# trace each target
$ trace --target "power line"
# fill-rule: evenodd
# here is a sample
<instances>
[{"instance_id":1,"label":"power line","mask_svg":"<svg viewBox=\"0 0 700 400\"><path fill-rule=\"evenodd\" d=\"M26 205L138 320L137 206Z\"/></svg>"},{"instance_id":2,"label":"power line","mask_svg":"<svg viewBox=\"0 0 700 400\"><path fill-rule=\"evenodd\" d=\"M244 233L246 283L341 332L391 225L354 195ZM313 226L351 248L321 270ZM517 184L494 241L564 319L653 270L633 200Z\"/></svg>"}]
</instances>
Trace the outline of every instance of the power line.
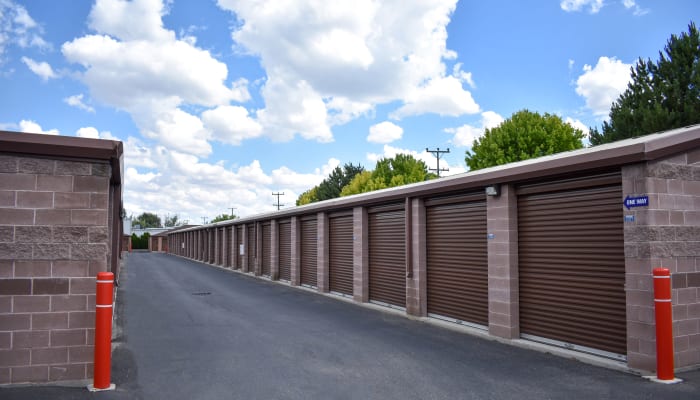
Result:
<instances>
[{"instance_id":1,"label":"power line","mask_svg":"<svg viewBox=\"0 0 700 400\"><path fill-rule=\"evenodd\" d=\"M280 196L284 195L284 192L280 193L279 192L277 193L272 193L273 196L277 196L277 203L272 205L277 207L277 210L280 210L280 207L283 206L284 206L284 204L280 204Z\"/></svg>"},{"instance_id":2,"label":"power line","mask_svg":"<svg viewBox=\"0 0 700 400\"><path fill-rule=\"evenodd\" d=\"M436 157L437 161L437 169L429 168L429 171L436 171L439 179L440 176L440 172L442 171L446 172L450 170L445 168L441 169L440 166L440 162L441 154L446 153L450 153L450 149L448 147L446 150L442 150L441 151L439 147L435 150L431 150L428 148L426 148L426 151L431 153Z\"/></svg>"}]
</instances>

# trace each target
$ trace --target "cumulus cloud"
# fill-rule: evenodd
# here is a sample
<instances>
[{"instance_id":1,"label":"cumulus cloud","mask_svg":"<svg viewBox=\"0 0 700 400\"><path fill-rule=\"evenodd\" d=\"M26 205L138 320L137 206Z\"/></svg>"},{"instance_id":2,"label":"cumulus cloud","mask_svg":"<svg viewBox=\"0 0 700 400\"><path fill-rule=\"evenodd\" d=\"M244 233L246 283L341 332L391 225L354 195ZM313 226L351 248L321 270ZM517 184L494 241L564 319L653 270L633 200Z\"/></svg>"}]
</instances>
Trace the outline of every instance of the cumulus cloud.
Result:
<instances>
[{"instance_id":1,"label":"cumulus cloud","mask_svg":"<svg viewBox=\"0 0 700 400\"><path fill-rule=\"evenodd\" d=\"M641 7L637 4L635 0L623 0L622 2L625 8L632 11L634 16L641 16L646 14L649 13L649 9L645 9Z\"/></svg>"},{"instance_id":2,"label":"cumulus cloud","mask_svg":"<svg viewBox=\"0 0 700 400\"><path fill-rule=\"evenodd\" d=\"M464 147L472 147L474 140L475 140L483 135L486 129L491 129L501 124L505 120L502 116L495 112L491 111L486 111L481 114L481 122L479 126L475 126L466 124L456 128L446 128L445 132L450 133L454 135L451 143L457 146Z\"/></svg>"},{"instance_id":3,"label":"cumulus cloud","mask_svg":"<svg viewBox=\"0 0 700 400\"><path fill-rule=\"evenodd\" d=\"M62 53L68 61L82 66L81 80L89 87L91 96L108 105L129 112L143 134L173 149L203 157L210 153L209 135L198 116L181 109L186 105L213 107L228 105L232 101L247 101L250 97L245 79L234 81L230 86L226 83L228 72L227 65L217 60L206 50L196 47L195 41L188 39L178 39L173 32L163 27L162 18L167 11L161 0L136 0L129 2L121 0L97 0L89 15L89 25L95 32L62 44Z\"/></svg>"},{"instance_id":4,"label":"cumulus cloud","mask_svg":"<svg viewBox=\"0 0 700 400\"><path fill-rule=\"evenodd\" d=\"M257 159L246 165L232 167L223 162L211 163L203 162L196 156L166 149L162 145L150 150L137 140L130 138L125 143L126 172L124 205L129 214L138 214L145 211L154 212L160 215L171 214L178 214L181 220L187 220L191 223L200 223L203 216L208 220L219 214L230 212L228 208L235 207L237 215L245 216L274 210L272 192L285 192L279 201L288 206L294 205L297 197L303 192L321 182L340 161L331 157L326 164L307 172L296 172L285 166L267 171ZM149 161L152 165L144 165L141 161Z\"/></svg>"},{"instance_id":5,"label":"cumulus cloud","mask_svg":"<svg viewBox=\"0 0 700 400\"><path fill-rule=\"evenodd\" d=\"M19 129L21 132L30 133L42 134L51 135L58 135L61 133L56 129L44 130L39 124L31 120L21 120L19 124Z\"/></svg>"},{"instance_id":6,"label":"cumulus cloud","mask_svg":"<svg viewBox=\"0 0 700 400\"><path fill-rule=\"evenodd\" d=\"M584 9L588 8L590 13L593 14L598 13L604 5L604 0L561 0L560 5L561 9L567 12L573 12L580 11Z\"/></svg>"},{"instance_id":7,"label":"cumulus cloud","mask_svg":"<svg viewBox=\"0 0 700 400\"><path fill-rule=\"evenodd\" d=\"M220 106L215 109L206 111L202 113L202 119L205 125L212 133L212 138L219 141L235 145L240 145L243 140L259 137L262 133L262 127L257 121L250 117L246 108L238 106Z\"/></svg>"},{"instance_id":8,"label":"cumulus cloud","mask_svg":"<svg viewBox=\"0 0 700 400\"><path fill-rule=\"evenodd\" d=\"M570 117L566 117L564 120L565 123L567 123L573 127L582 131L587 138L589 134L589 127L579 120L578 119L574 119Z\"/></svg>"},{"instance_id":9,"label":"cumulus cloud","mask_svg":"<svg viewBox=\"0 0 700 400\"><path fill-rule=\"evenodd\" d=\"M383 148L383 153L367 153L366 156L367 160L372 164L374 164L382 158L393 158L398 154L408 154L419 160L425 162L429 169L437 169L437 159L433 154L426 151L417 151L395 147L385 144ZM451 165L442 157L440 160L440 169L446 169L449 171L441 171L440 176L447 176L465 172L466 170L463 166Z\"/></svg>"},{"instance_id":10,"label":"cumulus cloud","mask_svg":"<svg viewBox=\"0 0 700 400\"><path fill-rule=\"evenodd\" d=\"M94 108L84 103L83 100L84 94L77 94L79 95L74 95L63 99L65 103L69 105L83 110L91 113L95 112Z\"/></svg>"},{"instance_id":11,"label":"cumulus cloud","mask_svg":"<svg viewBox=\"0 0 700 400\"><path fill-rule=\"evenodd\" d=\"M587 64L583 66L583 74L579 76L576 82L576 93L584 98L587 106L598 117L606 116L609 112L612 104L626 88L631 78L630 68L632 64L626 64L615 58L609 58L604 56L599 58L598 62L594 67Z\"/></svg>"},{"instance_id":12,"label":"cumulus cloud","mask_svg":"<svg viewBox=\"0 0 700 400\"><path fill-rule=\"evenodd\" d=\"M21 60L33 73L37 75L45 81L57 77L57 75L52 68L47 62L38 62L30 58L26 57L22 57Z\"/></svg>"},{"instance_id":13,"label":"cumulus cloud","mask_svg":"<svg viewBox=\"0 0 700 400\"><path fill-rule=\"evenodd\" d=\"M79 137L99 139L114 140L121 140L110 133L112 132L106 131L100 132L94 127L82 127L77 130L75 135Z\"/></svg>"},{"instance_id":14,"label":"cumulus cloud","mask_svg":"<svg viewBox=\"0 0 700 400\"><path fill-rule=\"evenodd\" d=\"M305 138L321 141L332 141L331 126L346 122L372 110L375 105L398 101L404 105L395 114L395 118L426 113L457 115L478 111L478 107L462 84L473 85L471 74L461 70L461 64L448 75L444 61L456 59L456 53L446 48L447 25L457 2L453 0L434 0L418 2L360 0L352 2L324 2L305 0L281 2L270 0L247 1L218 0L219 7L234 13L240 22L232 34L237 50L259 56L268 77L262 91L266 107L257 114L266 134L277 140L288 140L298 134Z\"/></svg>"},{"instance_id":15,"label":"cumulus cloud","mask_svg":"<svg viewBox=\"0 0 700 400\"><path fill-rule=\"evenodd\" d=\"M17 46L23 48L31 48L48 49L52 46L42 38L43 29L29 14L24 6L10 0L2 0L0 3L0 64L3 60L5 51L8 46Z\"/></svg>"},{"instance_id":16,"label":"cumulus cloud","mask_svg":"<svg viewBox=\"0 0 700 400\"><path fill-rule=\"evenodd\" d=\"M402 137L403 133L403 129L399 126L389 121L385 121L380 123L373 125L369 128L369 134L367 138L367 142L378 143L389 143L398 140Z\"/></svg>"}]
</instances>

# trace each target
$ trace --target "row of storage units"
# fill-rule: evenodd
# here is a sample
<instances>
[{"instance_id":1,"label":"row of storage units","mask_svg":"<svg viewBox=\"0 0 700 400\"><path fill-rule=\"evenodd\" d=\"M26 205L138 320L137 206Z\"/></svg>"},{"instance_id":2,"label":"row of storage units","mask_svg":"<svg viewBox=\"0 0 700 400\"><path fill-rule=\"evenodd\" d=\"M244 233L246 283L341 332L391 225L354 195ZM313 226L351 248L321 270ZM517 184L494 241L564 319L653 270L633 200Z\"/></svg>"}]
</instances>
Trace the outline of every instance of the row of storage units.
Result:
<instances>
[{"instance_id":1,"label":"row of storage units","mask_svg":"<svg viewBox=\"0 0 700 400\"><path fill-rule=\"evenodd\" d=\"M426 316L487 329L489 324L489 266L488 197L482 190L421 198L420 214L412 214L411 201L363 205L352 208L237 222L222 226L208 226L172 234L170 249L179 255L310 288L319 288L319 279L328 279L323 291L356 298L366 286L366 301L395 308L407 308L407 283L414 281L413 244L418 239L418 252L424 259ZM619 171L580 178L512 185L516 193L519 327L522 337L585 350L623 359L626 352L626 331L625 274L621 180ZM354 244L359 240L365 242L366 250ZM361 271L364 256L367 269L365 276ZM295 255L298 259L298 271L293 271ZM319 251L327 251L327 256L319 258ZM319 259L327 259L325 268ZM292 282L296 273L299 281ZM358 238L358 232L367 237Z\"/></svg>"}]
</instances>

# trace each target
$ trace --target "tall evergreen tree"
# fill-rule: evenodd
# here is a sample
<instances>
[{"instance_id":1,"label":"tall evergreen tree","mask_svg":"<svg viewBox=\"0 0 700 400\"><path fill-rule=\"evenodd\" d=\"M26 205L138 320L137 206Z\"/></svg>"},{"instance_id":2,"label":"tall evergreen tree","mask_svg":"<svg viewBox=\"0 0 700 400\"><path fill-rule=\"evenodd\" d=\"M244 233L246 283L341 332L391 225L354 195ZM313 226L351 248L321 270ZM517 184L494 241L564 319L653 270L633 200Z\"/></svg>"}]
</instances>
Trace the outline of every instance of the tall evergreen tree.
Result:
<instances>
[{"instance_id":1,"label":"tall evergreen tree","mask_svg":"<svg viewBox=\"0 0 700 400\"><path fill-rule=\"evenodd\" d=\"M610 119L602 124L602 132L592 128L590 135L591 144L596 145L634 137L642 136L647 134L700 123L700 34L694 22L690 22L687 33L683 32L680 36L672 35L656 63L649 59L645 61L640 58L632 69L632 79L627 88L613 104L609 115Z\"/></svg>"}]
</instances>

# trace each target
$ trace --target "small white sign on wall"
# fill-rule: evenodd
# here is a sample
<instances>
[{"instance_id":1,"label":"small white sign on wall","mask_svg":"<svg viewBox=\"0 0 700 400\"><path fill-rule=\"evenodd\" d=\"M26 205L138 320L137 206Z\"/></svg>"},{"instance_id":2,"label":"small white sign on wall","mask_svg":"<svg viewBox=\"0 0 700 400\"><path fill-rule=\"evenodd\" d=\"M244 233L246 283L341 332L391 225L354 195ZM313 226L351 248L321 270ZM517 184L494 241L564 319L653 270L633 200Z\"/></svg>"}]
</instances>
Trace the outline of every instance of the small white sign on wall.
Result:
<instances>
[{"instance_id":1,"label":"small white sign on wall","mask_svg":"<svg viewBox=\"0 0 700 400\"><path fill-rule=\"evenodd\" d=\"M243 244L242 243L239 247L239 255L245 255L245 248Z\"/></svg>"}]
</instances>

